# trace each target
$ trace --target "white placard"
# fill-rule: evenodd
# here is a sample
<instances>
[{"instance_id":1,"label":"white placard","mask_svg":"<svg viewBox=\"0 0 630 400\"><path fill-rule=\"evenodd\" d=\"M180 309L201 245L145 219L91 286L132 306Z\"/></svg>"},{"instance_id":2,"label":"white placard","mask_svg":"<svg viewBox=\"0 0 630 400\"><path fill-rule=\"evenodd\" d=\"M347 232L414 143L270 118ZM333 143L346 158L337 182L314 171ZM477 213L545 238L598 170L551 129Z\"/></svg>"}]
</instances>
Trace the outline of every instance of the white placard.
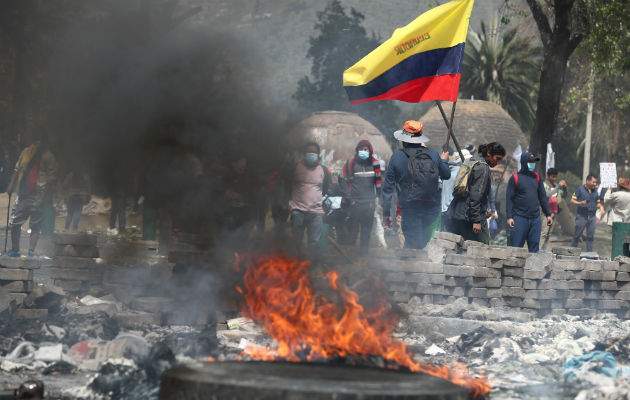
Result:
<instances>
[{"instance_id":1,"label":"white placard","mask_svg":"<svg viewBox=\"0 0 630 400\"><path fill-rule=\"evenodd\" d=\"M604 188L609 188L607 187L616 188L617 186L617 178L616 163L600 163L600 179L601 181L600 186Z\"/></svg>"}]
</instances>

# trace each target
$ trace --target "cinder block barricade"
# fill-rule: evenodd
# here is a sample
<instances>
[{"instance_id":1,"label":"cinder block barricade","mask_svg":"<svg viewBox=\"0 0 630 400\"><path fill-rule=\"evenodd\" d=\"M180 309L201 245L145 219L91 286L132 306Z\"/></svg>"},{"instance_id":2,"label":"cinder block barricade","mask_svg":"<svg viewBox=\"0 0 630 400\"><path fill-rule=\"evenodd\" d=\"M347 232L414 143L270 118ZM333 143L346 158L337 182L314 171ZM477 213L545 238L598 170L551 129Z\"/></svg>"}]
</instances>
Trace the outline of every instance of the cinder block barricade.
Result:
<instances>
[{"instance_id":1,"label":"cinder block barricade","mask_svg":"<svg viewBox=\"0 0 630 400\"><path fill-rule=\"evenodd\" d=\"M8 295L19 306L31 291L33 290L34 284L33 278L34 274L34 270L41 268L43 264L49 264L48 260L20 258L0 257L0 286Z\"/></svg>"},{"instance_id":2,"label":"cinder block barricade","mask_svg":"<svg viewBox=\"0 0 630 400\"><path fill-rule=\"evenodd\" d=\"M49 270L50 275L53 285L61 288L70 293L79 294L88 291L91 285L99 285L102 280L102 268L99 268L99 251L97 245L97 236L93 234L83 233L53 233L52 240L55 250L55 255L53 258L53 264Z\"/></svg>"},{"instance_id":3,"label":"cinder block barricade","mask_svg":"<svg viewBox=\"0 0 630 400\"><path fill-rule=\"evenodd\" d=\"M626 318L630 317L630 258L620 257L614 261L586 259L580 257L581 249L571 247L554 247L552 252L529 254L527 249L503 246L489 246L473 241L464 241L461 236L439 231L423 251L402 249L375 252L375 269L379 271L387 286L392 302L407 303L412 297L419 297L424 304L448 304L463 296L471 303L489 307L510 307L540 316L552 314L569 314L583 316L593 316L599 313L611 312Z\"/></svg>"}]
</instances>

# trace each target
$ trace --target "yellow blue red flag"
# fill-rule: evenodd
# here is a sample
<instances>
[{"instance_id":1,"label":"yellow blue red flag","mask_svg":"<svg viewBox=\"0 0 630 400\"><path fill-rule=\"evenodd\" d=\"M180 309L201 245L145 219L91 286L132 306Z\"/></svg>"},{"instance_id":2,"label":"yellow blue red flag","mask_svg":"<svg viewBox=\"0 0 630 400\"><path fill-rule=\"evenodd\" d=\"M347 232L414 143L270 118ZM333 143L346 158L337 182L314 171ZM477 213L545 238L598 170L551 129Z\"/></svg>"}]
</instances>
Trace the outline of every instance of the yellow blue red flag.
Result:
<instances>
[{"instance_id":1,"label":"yellow blue red flag","mask_svg":"<svg viewBox=\"0 0 630 400\"><path fill-rule=\"evenodd\" d=\"M455 0L430 10L420 16L406 26L395 30L390 38L343 73L343 83L352 105L377 100L399 100L407 102L416 102L436 100L456 101L459 87L465 45L469 22L474 0Z\"/></svg>"}]
</instances>

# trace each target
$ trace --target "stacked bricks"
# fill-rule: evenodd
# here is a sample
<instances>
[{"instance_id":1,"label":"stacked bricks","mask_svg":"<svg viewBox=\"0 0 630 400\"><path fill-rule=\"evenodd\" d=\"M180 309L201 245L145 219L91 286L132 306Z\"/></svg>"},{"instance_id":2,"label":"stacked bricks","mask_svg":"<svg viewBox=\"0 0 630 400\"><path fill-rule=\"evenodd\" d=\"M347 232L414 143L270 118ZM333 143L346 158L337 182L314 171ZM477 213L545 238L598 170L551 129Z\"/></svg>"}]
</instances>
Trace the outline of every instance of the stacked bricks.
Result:
<instances>
[{"instance_id":1,"label":"stacked bricks","mask_svg":"<svg viewBox=\"0 0 630 400\"><path fill-rule=\"evenodd\" d=\"M97 258L99 254L96 235L84 233L54 233L52 239L55 249L55 256L53 260L53 266L48 270L53 285L60 287L66 291L72 293L81 293L89 290L91 285L100 284L102 277L101 269Z\"/></svg>"},{"instance_id":2,"label":"stacked bricks","mask_svg":"<svg viewBox=\"0 0 630 400\"><path fill-rule=\"evenodd\" d=\"M20 305L29 293L33 290L34 284L33 280L34 270L42 267L42 264L46 264L48 260L43 260L32 258L18 258L2 257L0 260L0 286L10 293L11 298L16 301L16 304Z\"/></svg>"},{"instance_id":3,"label":"stacked bricks","mask_svg":"<svg viewBox=\"0 0 630 400\"><path fill-rule=\"evenodd\" d=\"M376 255L375 266L383 276L393 301L405 303L412 297L419 296L425 304L447 304L458 298L466 297L470 303L493 307L506 306L540 315L555 314L568 314L590 316L605 312L613 312L621 316L630 317L630 259L615 261L580 259L580 248L556 247L552 253L530 254L523 248L484 245L478 242L465 241L458 235L439 232L424 250L400 250L396 253ZM443 259L436 258L435 254L443 254Z\"/></svg>"}]
</instances>

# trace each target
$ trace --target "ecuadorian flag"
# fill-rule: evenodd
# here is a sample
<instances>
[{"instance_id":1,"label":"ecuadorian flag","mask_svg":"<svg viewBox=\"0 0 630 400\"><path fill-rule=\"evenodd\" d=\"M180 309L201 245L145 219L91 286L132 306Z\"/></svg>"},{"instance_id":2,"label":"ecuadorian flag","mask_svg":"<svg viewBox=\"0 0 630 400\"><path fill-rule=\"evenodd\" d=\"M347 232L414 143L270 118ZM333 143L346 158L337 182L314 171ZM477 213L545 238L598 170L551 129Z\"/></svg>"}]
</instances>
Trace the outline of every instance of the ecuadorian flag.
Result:
<instances>
[{"instance_id":1,"label":"ecuadorian flag","mask_svg":"<svg viewBox=\"0 0 630 400\"><path fill-rule=\"evenodd\" d=\"M469 22L474 0L455 0L435 8L421 15L407 26L395 30L392 37L343 73L343 83L352 105L377 100L398 100L408 102L416 102L437 100L456 101L459 87L465 45Z\"/></svg>"}]
</instances>

